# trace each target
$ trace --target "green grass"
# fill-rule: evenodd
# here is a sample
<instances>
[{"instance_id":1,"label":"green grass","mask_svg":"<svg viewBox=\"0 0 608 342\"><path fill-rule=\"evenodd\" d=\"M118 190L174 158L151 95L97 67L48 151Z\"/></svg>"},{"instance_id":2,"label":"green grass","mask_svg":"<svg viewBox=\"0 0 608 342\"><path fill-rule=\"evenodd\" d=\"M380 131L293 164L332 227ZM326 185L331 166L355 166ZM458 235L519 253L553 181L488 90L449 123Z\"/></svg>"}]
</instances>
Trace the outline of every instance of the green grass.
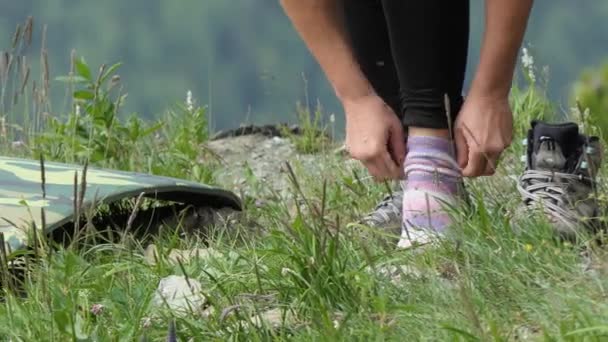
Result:
<instances>
[{"instance_id":1,"label":"green grass","mask_svg":"<svg viewBox=\"0 0 608 342\"><path fill-rule=\"evenodd\" d=\"M599 128L598 134L605 133L608 129L608 119L605 114L608 109L608 60L601 65L588 67L581 75L572 88L572 99L580 103L582 107L579 114L587 116L589 121ZM608 136L602 136L605 142L608 142Z\"/></svg>"},{"instance_id":2,"label":"green grass","mask_svg":"<svg viewBox=\"0 0 608 342\"><path fill-rule=\"evenodd\" d=\"M119 243L43 250L42 256L24 282L24 293L15 293L5 286L0 307L0 341L101 341L164 340L173 321L180 340L204 341L208 340L379 341L603 341L608 340L607 255L583 236L577 244L557 241L549 226L539 217L511 217L520 200L513 182L504 177L522 172L520 139L528 120L547 114L548 103L534 91L514 89L517 136L494 177L468 181L472 202L470 210L453 214L457 228L439 245L413 251L395 250L396 238L352 224L384 195L385 186L369 181L363 168L327 151L319 155L322 175L313 175L294 163L289 196L271 192L254 176L245 180L256 190L245 199L245 220L229 229L219 229L204 246L201 241L164 237L155 242L160 252L160 262L150 266L143 257L145 246L128 236ZM106 92L100 77L93 76L84 62L77 68L85 86L75 89L70 100L78 102L81 110L29 129L27 135L9 134L0 149L3 153L34 156L43 151L49 160L80 162L87 159L94 165L168 175L213 183L215 174L222 171L203 147L207 139L205 109L178 106L157 123L148 123L119 114L120 94ZM183 275L201 282L211 308L208 318L191 314L179 317L166 308L150 305L159 280L169 275ZM275 329L253 326L248 322L255 312L275 307L290 312L295 318ZM213 248L219 255L174 264L167 259L172 249ZM582 272L580 252L585 245L591 248L597 268L595 272ZM324 151L312 131L302 137L300 149L305 152ZM22 138L28 147L17 151L9 145L14 136ZM388 269L406 266L419 272L387 273ZM309 120L306 127L315 128L319 123Z\"/></svg>"},{"instance_id":3,"label":"green grass","mask_svg":"<svg viewBox=\"0 0 608 342\"><path fill-rule=\"evenodd\" d=\"M308 154L326 152L328 147L332 146L331 141L334 137L329 135L328 129L322 122L322 109L319 103L313 114L312 114L310 108L297 103L296 110L298 125L301 131L300 134L293 134L288 129L284 129L284 133L290 140L293 144L297 152L304 154Z\"/></svg>"},{"instance_id":4,"label":"green grass","mask_svg":"<svg viewBox=\"0 0 608 342\"><path fill-rule=\"evenodd\" d=\"M478 180L472 186L474 205L470 212L457 214L458 230L440 245L415 252L394 250L394 240L348 224L369 208L382 192L382 187L368 182L355 183L351 170L335 157L327 157L323 180L308 176L293 165L299 186L293 186L293 198L278 199L260 207L248 206L246 214L266 228L254 233L248 225L236 227L237 234L217 234L208 245L221 254L212 258L187 261L181 266L165 260L171 249L199 246L196 242L169 238L157 241L162 261L151 267L142 258L144 246L128 239L122 244L104 244L82 249L62 249L43 259L25 283L27 296L23 299L6 291L6 300L0 307L0 336L9 340L135 340L145 334L152 340L160 340L166 333L170 320L175 319L178 334L182 340L370 340L482 340L514 341L517 333L525 332L536 340L575 341L605 341L608 306L605 301L607 280L605 270L587 274L581 270L580 245L556 242L549 227L538 218L512 219L507 214L517 203L512 183L496 180ZM173 318L169 310L151 307L150 302L159 279L172 274L184 275L200 281L215 311L207 318L191 315ZM251 327L246 321L256 308L255 304L222 320L222 310L239 303L244 294L275 296L273 306L293 311L296 319L275 330ZM381 270L401 265L418 268L421 274L404 274L394 281ZM94 304L103 304L103 311L96 315L90 311ZM517 235L511 229L516 226L524 229ZM598 251L599 264L607 261ZM490 198L487 193L503 195Z\"/></svg>"}]
</instances>

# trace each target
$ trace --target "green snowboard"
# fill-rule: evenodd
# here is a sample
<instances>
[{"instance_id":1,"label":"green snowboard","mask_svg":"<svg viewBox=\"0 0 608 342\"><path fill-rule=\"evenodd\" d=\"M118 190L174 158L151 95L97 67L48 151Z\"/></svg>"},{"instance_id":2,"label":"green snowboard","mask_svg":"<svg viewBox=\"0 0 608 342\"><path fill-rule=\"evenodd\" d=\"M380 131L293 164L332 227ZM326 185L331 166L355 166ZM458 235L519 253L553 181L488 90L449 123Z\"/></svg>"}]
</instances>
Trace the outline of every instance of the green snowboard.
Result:
<instances>
[{"instance_id":1,"label":"green snowboard","mask_svg":"<svg viewBox=\"0 0 608 342\"><path fill-rule=\"evenodd\" d=\"M5 157L0 157L0 232L4 235L5 247L8 253L31 247L27 237L34 224L39 230L42 226L42 208L44 208L45 226L44 234L48 234L58 228L73 221L74 217L74 201L75 175L77 171L78 190L80 194L83 166L48 162L44 163L45 187L45 197L43 193L41 165L40 161ZM217 208L229 207L235 210L242 210L240 200L234 193L207 185L173 178L89 167L86 173L86 189L83 198L83 209L90 208L93 203L98 204L103 203L108 204L128 198L137 198L142 192L145 197L165 201Z\"/></svg>"}]
</instances>

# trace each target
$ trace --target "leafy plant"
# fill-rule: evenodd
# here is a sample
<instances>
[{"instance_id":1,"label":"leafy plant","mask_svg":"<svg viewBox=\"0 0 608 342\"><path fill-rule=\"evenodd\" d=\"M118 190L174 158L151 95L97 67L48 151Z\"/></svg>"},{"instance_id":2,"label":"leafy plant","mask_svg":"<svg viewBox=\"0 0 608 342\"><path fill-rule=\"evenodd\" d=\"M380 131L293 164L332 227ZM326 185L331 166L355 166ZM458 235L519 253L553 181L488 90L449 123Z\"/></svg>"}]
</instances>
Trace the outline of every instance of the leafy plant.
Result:
<instances>
[{"instance_id":1,"label":"leafy plant","mask_svg":"<svg viewBox=\"0 0 608 342\"><path fill-rule=\"evenodd\" d=\"M76 75L58 77L57 80L77 86L72 95L73 111L63 118L57 117L48 118L46 129L33 140L36 154L42 152L51 159L72 162L82 162L87 159L93 164L122 169L138 169L142 165L135 165L136 159L132 158L133 154L144 153L146 148L140 143L162 128L161 122L150 125L146 124L135 114L131 114L125 122L121 121L119 115L120 108L124 103L127 95L120 93L120 77L116 72L121 64L114 64L107 69L103 64L95 77L83 57L74 60Z\"/></svg>"},{"instance_id":2,"label":"leafy plant","mask_svg":"<svg viewBox=\"0 0 608 342\"><path fill-rule=\"evenodd\" d=\"M116 72L122 64L118 63L108 68L102 65L95 77L83 57L74 60L74 75L57 77L56 80L67 83L70 88L75 88L72 94L73 111L62 117L49 117L42 132L34 138L34 146L33 153L37 156L42 152L50 160L81 163L87 160L93 165L126 170L151 172L155 174L189 179L209 183L213 182L213 159L209 158L204 164L200 159L204 145L208 138L208 129L205 108L195 106L190 92L185 104L179 103L160 120L150 123L145 122L135 113L130 114L126 120L121 120L121 111L127 96L121 92L120 77Z\"/></svg>"},{"instance_id":3,"label":"leafy plant","mask_svg":"<svg viewBox=\"0 0 608 342\"><path fill-rule=\"evenodd\" d=\"M548 121L558 119L552 104L547 95L548 81L548 69L545 67L539 72L538 68L530 51L525 46L522 50L521 63L521 70L522 80L521 85L514 85L511 89L511 95L510 100L514 117L514 136L525 136L530 126L530 122L534 119Z\"/></svg>"},{"instance_id":4,"label":"leafy plant","mask_svg":"<svg viewBox=\"0 0 608 342\"><path fill-rule=\"evenodd\" d=\"M608 143L608 117L608 60L603 65L591 68L587 68L580 76L578 80L572 87L572 102L579 102L583 113L588 112L585 117L590 125L594 126L598 131L596 133L601 135L606 143Z\"/></svg>"},{"instance_id":5,"label":"leafy plant","mask_svg":"<svg viewBox=\"0 0 608 342\"><path fill-rule=\"evenodd\" d=\"M185 103L176 105L166 113L163 121L170 124L164 125L159 136L159 150L155 161L152 165L152 172L158 174L177 177L183 177L206 183L213 183L213 169L216 159L214 155L204 148L209 136L206 108L196 105L189 90Z\"/></svg>"},{"instance_id":6,"label":"leafy plant","mask_svg":"<svg viewBox=\"0 0 608 342\"><path fill-rule=\"evenodd\" d=\"M30 58L28 55L32 46L34 27L34 21L33 17L28 17L22 24L18 24L11 39L11 45L0 54L0 141L6 148L10 149L11 144L24 145L29 137L39 131L42 118L50 109L49 92L50 94L48 54L43 41L40 51L40 73L38 81L33 74L33 69L29 62Z\"/></svg>"},{"instance_id":7,"label":"leafy plant","mask_svg":"<svg viewBox=\"0 0 608 342\"><path fill-rule=\"evenodd\" d=\"M298 103L296 107L296 113L300 130L299 134L295 134L284 128L284 134L290 138L299 153L307 154L316 153L323 151L328 147L331 141L327 134L327 127L322 124L322 113L320 104L318 104L314 114L310 112L310 109Z\"/></svg>"}]
</instances>

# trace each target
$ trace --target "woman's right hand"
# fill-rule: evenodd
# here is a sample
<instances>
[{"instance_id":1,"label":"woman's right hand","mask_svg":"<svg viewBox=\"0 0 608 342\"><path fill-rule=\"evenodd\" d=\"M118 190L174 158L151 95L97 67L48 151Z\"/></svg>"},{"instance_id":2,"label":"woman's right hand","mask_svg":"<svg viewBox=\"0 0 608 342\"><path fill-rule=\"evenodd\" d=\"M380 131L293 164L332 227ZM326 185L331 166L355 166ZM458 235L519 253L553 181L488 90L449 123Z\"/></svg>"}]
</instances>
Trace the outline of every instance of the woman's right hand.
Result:
<instances>
[{"instance_id":1,"label":"woman's right hand","mask_svg":"<svg viewBox=\"0 0 608 342\"><path fill-rule=\"evenodd\" d=\"M362 162L372 176L378 181L390 179L401 179L403 175L403 162L405 158L405 136L402 124L392 109L375 93L357 98L342 101L346 115L346 148L351 157Z\"/></svg>"},{"instance_id":2,"label":"woman's right hand","mask_svg":"<svg viewBox=\"0 0 608 342\"><path fill-rule=\"evenodd\" d=\"M342 11L337 1L319 1L281 0L281 4L296 29L323 70L343 105L346 113L346 147L353 158L361 161L378 181L389 178L396 179L402 176L401 166L404 160L405 148L403 129L398 118L384 101L373 92L373 88L363 73L354 56L347 33L342 22Z\"/></svg>"}]
</instances>

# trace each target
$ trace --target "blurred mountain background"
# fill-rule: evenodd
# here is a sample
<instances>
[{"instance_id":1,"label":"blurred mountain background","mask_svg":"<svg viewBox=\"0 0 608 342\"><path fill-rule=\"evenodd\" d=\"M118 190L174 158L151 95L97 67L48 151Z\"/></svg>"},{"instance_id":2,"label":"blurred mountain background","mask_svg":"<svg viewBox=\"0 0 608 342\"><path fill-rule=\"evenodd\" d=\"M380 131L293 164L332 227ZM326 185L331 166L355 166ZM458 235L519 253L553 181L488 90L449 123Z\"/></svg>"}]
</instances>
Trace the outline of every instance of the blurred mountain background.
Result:
<instances>
[{"instance_id":1,"label":"blurred mountain background","mask_svg":"<svg viewBox=\"0 0 608 342\"><path fill-rule=\"evenodd\" d=\"M52 76L66 75L69 70L72 48L95 69L102 63L124 62L120 74L128 94L127 109L146 118L155 118L173 103L185 100L187 90L191 90L198 102L209 106L212 129L217 130L235 127L242 123L296 122L296 102L322 105L324 114L335 113L339 127L343 123L342 112L326 79L283 13L277 0L207 0L203 1L129 0L78 1L74 0L0 0L0 49L9 49L14 28L31 14L35 22L34 44L31 53L33 65L38 61L43 25L47 25L47 45ZM548 66L550 75L548 91L550 98L567 109L573 84L586 67L597 67L608 57L608 1L581 1L554 0L536 1L525 42L539 67ZM472 1L471 44L468 75L469 81L476 65L483 26L483 1ZM51 86L54 103L61 104L65 91L63 84L55 82ZM60 112L56 105L54 111Z\"/></svg>"}]
</instances>

